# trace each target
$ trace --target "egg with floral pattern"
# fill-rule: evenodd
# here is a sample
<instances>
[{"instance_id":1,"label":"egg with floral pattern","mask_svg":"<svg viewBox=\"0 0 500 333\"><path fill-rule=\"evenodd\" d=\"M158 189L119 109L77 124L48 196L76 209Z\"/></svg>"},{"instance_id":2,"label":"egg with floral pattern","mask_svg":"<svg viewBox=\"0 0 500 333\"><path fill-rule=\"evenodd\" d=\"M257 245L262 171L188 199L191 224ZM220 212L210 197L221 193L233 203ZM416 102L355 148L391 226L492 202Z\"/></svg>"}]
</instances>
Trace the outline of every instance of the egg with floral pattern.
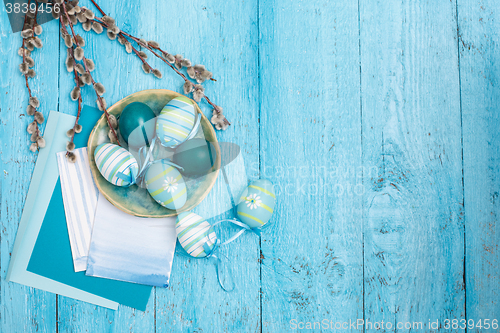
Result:
<instances>
[{"instance_id":1,"label":"egg with floral pattern","mask_svg":"<svg viewBox=\"0 0 500 333\"><path fill-rule=\"evenodd\" d=\"M187 189L183 178L179 171L166 160L160 160L150 165L145 175L145 183L148 191L154 200L161 205L169 209L174 210L180 209L185 205L187 198Z\"/></svg>"},{"instance_id":2,"label":"egg with floral pattern","mask_svg":"<svg viewBox=\"0 0 500 333\"><path fill-rule=\"evenodd\" d=\"M239 202L237 206L237 212L238 218L252 228L258 228L264 226L270 219L274 211L276 200L276 198L273 184L269 181L265 179L259 179L259 180L252 182L243 192L239 199Z\"/></svg>"}]
</instances>

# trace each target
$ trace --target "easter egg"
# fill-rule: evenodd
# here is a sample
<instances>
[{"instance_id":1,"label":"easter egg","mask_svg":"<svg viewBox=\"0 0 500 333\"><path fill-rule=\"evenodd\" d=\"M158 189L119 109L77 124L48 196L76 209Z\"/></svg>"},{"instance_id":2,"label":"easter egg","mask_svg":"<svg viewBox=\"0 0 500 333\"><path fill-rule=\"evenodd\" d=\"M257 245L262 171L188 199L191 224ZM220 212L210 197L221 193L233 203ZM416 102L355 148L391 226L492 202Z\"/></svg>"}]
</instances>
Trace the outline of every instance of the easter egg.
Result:
<instances>
[{"instance_id":1,"label":"easter egg","mask_svg":"<svg viewBox=\"0 0 500 333\"><path fill-rule=\"evenodd\" d=\"M187 198L187 189L183 178L179 171L173 166L169 165L166 160L162 160L150 165L145 175L145 181L147 190L156 202L165 207L172 210L176 210L182 208L186 202Z\"/></svg>"},{"instance_id":2,"label":"easter egg","mask_svg":"<svg viewBox=\"0 0 500 333\"><path fill-rule=\"evenodd\" d=\"M204 139L196 138L187 141L177 147L172 158L173 162L183 167L183 174L190 176L200 176L206 174L212 167L216 159L216 153L214 145Z\"/></svg>"},{"instance_id":3,"label":"easter egg","mask_svg":"<svg viewBox=\"0 0 500 333\"><path fill-rule=\"evenodd\" d=\"M176 234L181 245L188 254L194 257L206 257L207 255L205 248L212 250L216 242L217 238L215 233L208 222L197 214L189 212L184 212L179 214L176 221Z\"/></svg>"},{"instance_id":4,"label":"easter egg","mask_svg":"<svg viewBox=\"0 0 500 333\"><path fill-rule=\"evenodd\" d=\"M103 177L112 184L119 186L129 186L135 183L139 168L136 160L131 153L130 153L125 149L117 145L109 143L98 145L94 152L94 158L98 169Z\"/></svg>"},{"instance_id":5,"label":"easter egg","mask_svg":"<svg viewBox=\"0 0 500 333\"><path fill-rule=\"evenodd\" d=\"M121 113L119 120L119 127L121 135L127 144L132 147L141 147L150 144L155 134L155 118L156 116L150 107L144 103L134 102L126 106Z\"/></svg>"},{"instance_id":6,"label":"easter egg","mask_svg":"<svg viewBox=\"0 0 500 333\"><path fill-rule=\"evenodd\" d=\"M261 179L251 183L243 192L237 206L237 214L240 220L252 228L258 228L266 224L270 219L274 210L276 199L273 185L269 180Z\"/></svg>"},{"instance_id":7,"label":"easter egg","mask_svg":"<svg viewBox=\"0 0 500 333\"><path fill-rule=\"evenodd\" d=\"M172 147L184 142L192 130L195 122L195 109L191 100L184 96L180 96L173 99L163 108L156 122L156 134L162 145L166 147Z\"/></svg>"}]
</instances>

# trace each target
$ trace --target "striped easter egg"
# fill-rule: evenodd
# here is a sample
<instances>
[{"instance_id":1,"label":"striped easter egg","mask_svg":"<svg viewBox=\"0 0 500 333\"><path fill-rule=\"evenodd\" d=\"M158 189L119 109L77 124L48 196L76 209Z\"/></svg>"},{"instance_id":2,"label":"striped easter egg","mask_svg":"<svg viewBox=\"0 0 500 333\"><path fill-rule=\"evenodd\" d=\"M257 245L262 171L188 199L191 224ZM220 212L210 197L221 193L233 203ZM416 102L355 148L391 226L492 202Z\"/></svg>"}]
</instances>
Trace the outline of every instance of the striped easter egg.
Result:
<instances>
[{"instance_id":1,"label":"striped easter egg","mask_svg":"<svg viewBox=\"0 0 500 333\"><path fill-rule=\"evenodd\" d=\"M205 219L194 213L188 212L184 212L179 214L176 221L176 231L178 239L181 245L186 251L190 255L194 257L206 257L207 255L204 249L205 248L212 250L217 239L217 237L213 229L210 229L210 224Z\"/></svg>"},{"instance_id":2,"label":"striped easter egg","mask_svg":"<svg viewBox=\"0 0 500 333\"><path fill-rule=\"evenodd\" d=\"M166 147L172 147L184 142L193 128L195 121L195 109L190 99L183 96L172 99L163 109L157 119L156 126L156 134L162 145Z\"/></svg>"},{"instance_id":3,"label":"striped easter egg","mask_svg":"<svg viewBox=\"0 0 500 333\"><path fill-rule=\"evenodd\" d=\"M258 228L266 224L270 219L274 210L276 199L273 185L269 180L261 179L250 184L243 192L237 206L237 214L240 220L252 228Z\"/></svg>"},{"instance_id":4,"label":"striped easter egg","mask_svg":"<svg viewBox=\"0 0 500 333\"><path fill-rule=\"evenodd\" d=\"M129 186L135 184L138 171L138 163L131 153L125 149L117 145L109 143L104 143L95 148L94 155L95 162L102 176L109 182L114 185L121 186Z\"/></svg>"},{"instance_id":5,"label":"striped easter egg","mask_svg":"<svg viewBox=\"0 0 500 333\"><path fill-rule=\"evenodd\" d=\"M170 165L167 160L162 160L150 165L145 175L145 179L147 190L156 202L165 207L172 210L176 210L182 208L186 202L187 198L187 189L183 178L179 171L175 167Z\"/></svg>"}]
</instances>

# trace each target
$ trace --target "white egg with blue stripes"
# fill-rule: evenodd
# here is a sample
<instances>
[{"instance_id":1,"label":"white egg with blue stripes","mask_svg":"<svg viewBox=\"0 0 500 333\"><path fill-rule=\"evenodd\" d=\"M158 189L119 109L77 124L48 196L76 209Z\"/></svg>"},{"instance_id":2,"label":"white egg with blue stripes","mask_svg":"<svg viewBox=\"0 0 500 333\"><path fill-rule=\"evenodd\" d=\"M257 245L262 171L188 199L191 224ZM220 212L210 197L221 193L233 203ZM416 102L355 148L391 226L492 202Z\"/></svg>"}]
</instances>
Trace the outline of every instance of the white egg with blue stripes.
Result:
<instances>
[{"instance_id":1,"label":"white egg with blue stripes","mask_svg":"<svg viewBox=\"0 0 500 333\"><path fill-rule=\"evenodd\" d=\"M190 212L184 212L179 214L176 221L176 232L179 242L186 252L191 256L200 258L201 257L206 257L213 248L217 240L217 237L214 230L206 220L197 214Z\"/></svg>"},{"instance_id":2,"label":"white egg with blue stripes","mask_svg":"<svg viewBox=\"0 0 500 333\"><path fill-rule=\"evenodd\" d=\"M138 163L131 153L125 149L117 145L109 143L104 143L95 148L94 155L95 163L102 176L110 183L117 186L129 186L135 184L138 173Z\"/></svg>"},{"instance_id":3,"label":"white egg with blue stripes","mask_svg":"<svg viewBox=\"0 0 500 333\"><path fill-rule=\"evenodd\" d=\"M188 97L180 96L173 99L167 104L165 105L157 119L156 126L156 135L162 145L166 147L174 147L185 141L194 127L196 112L192 101Z\"/></svg>"}]
</instances>

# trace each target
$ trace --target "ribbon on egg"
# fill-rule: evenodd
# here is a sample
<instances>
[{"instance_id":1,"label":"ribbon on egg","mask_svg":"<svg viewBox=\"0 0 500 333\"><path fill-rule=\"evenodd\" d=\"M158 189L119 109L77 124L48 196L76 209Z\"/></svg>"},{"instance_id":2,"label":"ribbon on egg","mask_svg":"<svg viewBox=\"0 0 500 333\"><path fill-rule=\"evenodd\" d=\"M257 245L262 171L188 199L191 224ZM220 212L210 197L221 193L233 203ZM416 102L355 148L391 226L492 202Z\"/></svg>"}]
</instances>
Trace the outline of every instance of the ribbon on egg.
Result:
<instances>
[{"instance_id":1,"label":"ribbon on egg","mask_svg":"<svg viewBox=\"0 0 500 333\"><path fill-rule=\"evenodd\" d=\"M114 185L124 187L128 187L136 183L139 168L136 160L132 155L132 154L123 148L117 145L109 143L104 143L95 148L94 155L95 163L102 176L109 182Z\"/></svg>"},{"instance_id":2,"label":"ribbon on egg","mask_svg":"<svg viewBox=\"0 0 500 333\"><path fill-rule=\"evenodd\" d=\"M145 160L140 159L142 163L142 166L138 174L136 183L141 187L144 187L145 180L145 176L147 171L152 164L159 163L163 163L161 164L172 166L178 169L182 170L184 169L180 166L174 163L168 159L155 160L147 159L143 159Z\"/></svg>"},{"instance_id":3,"label":"ribbon on egg","mask_svg":"<svg viewBox=\"0 0 500 333\"><path fill-rule=\"evenodd\" d=\"M125 187L129 187L132 185L136 184L137 179L136 178L136 172L133 171L129 174L131 175L127 175L122 172L118 172L116 173L116 177L124 181L125 182L129 182L129 184L124 186Z\"/></svg>"},{"instance_id":4,"label":"ribbon on egg","mask_svg":"<svg viewBox=\"0 0 500 333\"><path fill-rule=\"evenodd\" d=\"M231 282L231 287L227 288L223 282L221 277L223 274L222 269L223 263L220 257L216 253L219 248L232 242L242 235L246 231L251 229L247 225L237 220L233 219L225 219L217 222L212 225L210 229L215 231L214 227L219 224L224 222L228 222L236 225L242 228L242 229L232 236L226 241L222 242L217 238L216 242L211 249L205 242L203 245L204 250L207 254L206 258L213 260L215 265L218 282L222 289L227 292L230 292L234 290L235 286L230 267L228 266L229 275ZM225 255L224 257L229 260Z\"/></svg>"},{"instance_id":5,"label":"ribbon on egg","mask_svg":"<svg viewBox=\"0 0 500 333\"><path fill-rule=\"evenodd\" d=\"M161 141L158 137L158 130L149 147L147 145L140 148L138 152L139 158L139 165L141 165L137 178L137 184L142 187L144 187L144 178L147 171L151 164L155 162L154 154L154 150L157 143L165 147L171 148L181 144L186 141L194 137L198 131L199 127L201 123L201 115L198 114L193 127L186 138L182 141L178 141L172 138L169 142L173 142L168 146L163 145ZM178 167L176 168L183 170L183 168L176 164L169 162L172 166Z\"/></svg>"},{"instance_id":6,"label":"ribbon on egg","mask_svg":"<svg viewBox=\"0 0 500 333\"><path fill-rule=\"evenodd\" d=\"M235 287L230 267L228 267L228 276L230 280L230 285L228 286L222 281L223 269L223 263L222 256L228 261L227 257L217 252L220 248L232 242L242 235L246 231L251 230L248 226L242 222L235 219L223 219L211 225L204 219L200 216L191 212L185 212L178 215L176 226L176 231L179 242L185 252L179 252L190 258L199 259L207 259L212 260L215 266L218 282L222 289L227 292L231 292ZM214 227L225 222L231 223L242 228L242 229L223 242L221 242Z\"/></svg>"},{"instance_id":7,"label":"ribbon on egg","mask_svg":"<svg viewBox=\"0 0 500 333\"><path fill-rule=\"evenodd\" d=\"M140 147L138 151L139 157L139 172L137 176L137 183L144 188L144 178L148 168L156 159L154 152L156 146L158 145L168 148L173 148L193 138L197 133L201 124L201 114L197 114L192 101L184 96L180 96L173 99L163 107L158 117L152 118L154 114L148 106L142 103L132 103L125 108L123 118L119 123L125 127L127 136L129 146ZM149 133L154 124L155 129L153 133ZM135 125L135 129L131 130L129 129ZM150 134L155 135L150 139ZM135 119L136 113L139 118Z\"/></svg>"}]
</instances>

